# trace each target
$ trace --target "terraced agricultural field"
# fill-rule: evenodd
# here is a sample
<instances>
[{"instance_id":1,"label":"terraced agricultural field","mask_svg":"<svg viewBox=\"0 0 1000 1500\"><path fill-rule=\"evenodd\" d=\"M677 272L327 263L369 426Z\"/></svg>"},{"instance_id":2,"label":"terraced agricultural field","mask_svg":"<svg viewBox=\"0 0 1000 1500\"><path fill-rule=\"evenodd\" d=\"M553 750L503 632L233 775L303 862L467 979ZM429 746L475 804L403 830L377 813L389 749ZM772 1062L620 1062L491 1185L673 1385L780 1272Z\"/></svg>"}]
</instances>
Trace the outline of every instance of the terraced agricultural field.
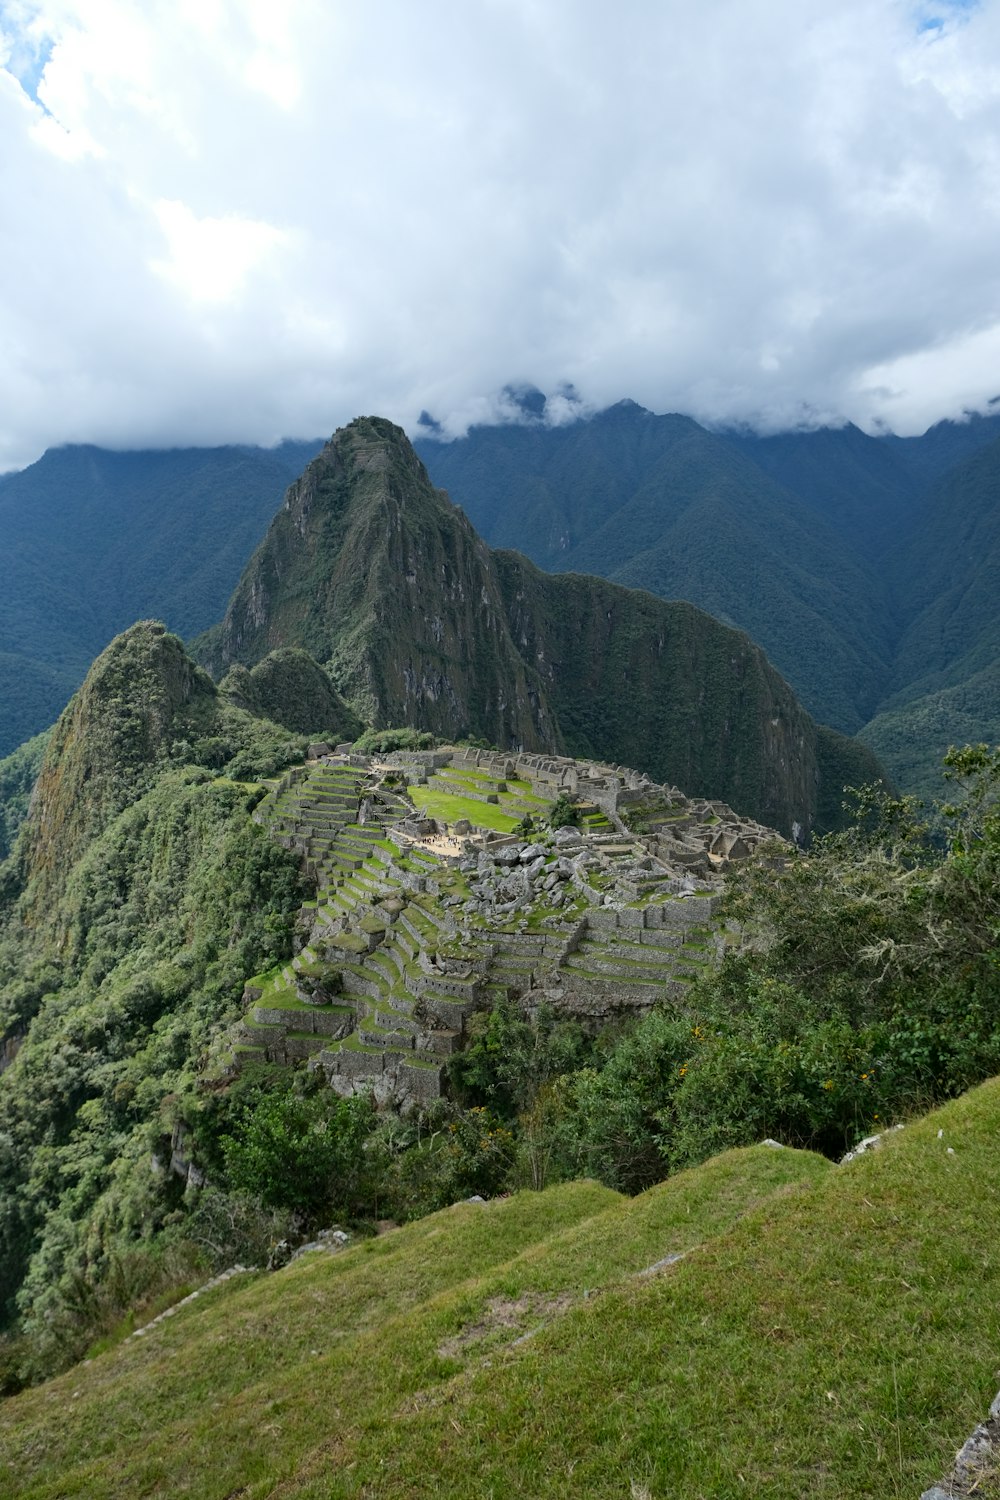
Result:
<instances>
[{"instance_id":1,"label":"terraced agricultural field","mask_svg":"<svg viewBox=\"0 0 1000 1500\"><path fill-rule=\"evenodd\" d=\"M710 856L690 840L672 861L654 836L631 834L613 810L618 775L592 766L502 756L440 750L421 755L321 762L293 769L272 790L256 814L283 843L299 852L318 889L300 915L301 949L288 964L247 984L245 1019L234 1035L230 1067L258 1057L293 1066L305 1060L343 1094L364 1086L385 1102L432 1098L446 1088L446 1060L463 1046L469 1016L502 1000L541 990L566 1010L601 1020L683 1000L685 987L717 953L712 918L718 882ZM577 802L580 826L553 831L545 820L559 797ZM704 828L712 811L694 812L685 801L688 826Z\"/></svg>"}]
</instances>

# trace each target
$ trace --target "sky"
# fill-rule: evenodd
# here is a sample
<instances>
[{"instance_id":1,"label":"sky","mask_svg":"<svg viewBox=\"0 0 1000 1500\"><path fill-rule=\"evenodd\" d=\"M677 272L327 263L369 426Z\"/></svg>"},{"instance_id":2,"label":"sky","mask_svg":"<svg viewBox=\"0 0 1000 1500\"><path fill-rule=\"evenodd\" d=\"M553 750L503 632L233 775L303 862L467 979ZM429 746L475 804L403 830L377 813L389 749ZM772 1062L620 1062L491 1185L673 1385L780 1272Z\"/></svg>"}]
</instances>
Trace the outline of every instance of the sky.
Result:
<instances>
[{"instance_id":1,"label":"sky","mask_svg":"<svg viewBox=\"0 0 1000 1500\"><path fill-rule=\"evenodd\" d=\"M545 419L556 423L629 397L652 409L770 430L848 421L908 434L986 404L1000 392L1000 0L616 0L177 0L0 0L0 470L23 467L50 446L73 441L132 448L323 436L361 412L390 416L412 432L425 409L453 436L473 423L517 416L503 388L529 382L550 395Z\"/></svg>"}]
</instances>

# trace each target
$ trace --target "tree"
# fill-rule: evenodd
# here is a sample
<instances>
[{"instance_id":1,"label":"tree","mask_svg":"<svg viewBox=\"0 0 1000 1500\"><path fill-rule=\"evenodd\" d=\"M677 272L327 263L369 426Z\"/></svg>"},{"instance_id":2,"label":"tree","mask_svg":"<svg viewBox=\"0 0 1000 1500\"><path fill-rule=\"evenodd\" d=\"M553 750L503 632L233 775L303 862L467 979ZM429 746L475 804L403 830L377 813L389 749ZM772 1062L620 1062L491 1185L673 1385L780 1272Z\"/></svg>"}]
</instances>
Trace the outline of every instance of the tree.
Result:
<instances>
[{"instance_id":1,"label":"tree","mask_svg":"<svg viewBox=\"0 0 1000 1500\"><path fill-rule=\"evenodd\" d=\"M228 1179L232 1188L258 1199L264 1206L297 1210L313 1222L325 1212L350 1215L368 1207L369 1165L364 1148L376 1125L376 1111L369 1095L341 1099L324 1088L305 1094L292 1089L266 1093L245 1109L238 1131L223 1138L222 1146Z\"/></svg>"}]
</instances>

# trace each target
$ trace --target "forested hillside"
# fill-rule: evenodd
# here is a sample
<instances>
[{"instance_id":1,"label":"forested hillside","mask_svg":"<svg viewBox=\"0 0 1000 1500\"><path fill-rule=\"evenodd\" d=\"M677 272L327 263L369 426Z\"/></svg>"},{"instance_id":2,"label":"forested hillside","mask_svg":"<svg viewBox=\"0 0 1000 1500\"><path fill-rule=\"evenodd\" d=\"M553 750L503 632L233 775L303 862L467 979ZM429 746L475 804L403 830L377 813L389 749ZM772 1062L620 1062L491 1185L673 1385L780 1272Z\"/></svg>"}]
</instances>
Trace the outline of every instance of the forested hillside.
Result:
<instances>
[{"instance_id":1,"label":"forested hillside","mask_svg":"<svg viewBox=\"0 0 1000 1500\"><path fill-rule=\"evenodd\" d=\"M104 651L48 739L30 812L0 873L0 1035L4 1043L0 1113L2 1201L0 1259L4 1268L4 1315L11 1316L15 1292L27 1276L27 1302L39 1315L115 1237L156 1233L171 1210L169 1197L158 1201L148 1159L172 1128L164 1102L187 1083L250 970L291 950L291 922L302 895L298 865L249 820L256 782L303 754L304 740L225 703L176 638L148 621L129 630Z\"/></svg>"},{"instance_id":2,"label":"forested hillside","mask_svg":"<svg viewBox=\"0 0 1000 1500\"><path fill-rule=\"evenodd\" d=\"M543 567L559 571L581 567L669 598L686 598L746 630L766 651L814 715L872 745L901 786L932 796L941 757L951 743L1000 739L1000 707L995 690L995 536L1000 510L1000 419L995 415L937 424L920 438L869 437L852 426L763 436L738 432L709 433L682 416L656 416L627 401L592 418L552 429L542 424L538 402L524 406L521 424L472 429L466 438L450 443L425 433L416 444L432 474L493 545L515 545Z\"/></svg>"},{"instance_id":3,"label":"forested hillside","mask_svg":"<svg viewBox=\"0 0 1000 1500\"><path fill-rule=\"evenodd\" d=\"M883 692L889 670L890 642L878 605L878 586L863 557L789 490L779 487L733 444L680 416L657 417L628 401L586 422L551 430L536 427L477 429L458 444L418 443L433 478L449 492L492 546L517 548L546 570L594 573L667 599L686 599L749 634L787 678L813 716L851 734L865 722Z\"/></svg>"}]
</instances>

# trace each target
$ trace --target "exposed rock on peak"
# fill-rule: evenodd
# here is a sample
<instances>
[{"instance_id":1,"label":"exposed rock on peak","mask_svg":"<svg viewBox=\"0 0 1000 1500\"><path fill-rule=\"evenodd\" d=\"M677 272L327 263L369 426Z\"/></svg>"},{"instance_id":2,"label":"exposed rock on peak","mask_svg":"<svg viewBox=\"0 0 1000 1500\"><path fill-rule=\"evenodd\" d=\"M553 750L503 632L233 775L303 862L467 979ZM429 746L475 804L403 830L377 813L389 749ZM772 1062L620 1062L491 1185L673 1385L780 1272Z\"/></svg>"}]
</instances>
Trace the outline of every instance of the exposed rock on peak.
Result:
<instances>
[{"instance_id":1,"label":"exposed rock on peak","mask_svg":"<svg viewBox=\"0 0 1000 1500\"><path fill-rule=\"evenodd\" d=\"M340 430L295 484L246 570L219 629L203 639L198 651L216 673L238 662L249 666L277 647L300 646L325 663L355 710L374 725L413 724L443 735L481 734L497 744L519 743L535 748L559 742L558 730L533 670L520 659L508 632L503 601L487 547L443 492L433 489L423 465L400 428L381 418L365 417Z\"/></svg>"},{"instance_id":2,"label":"exposed rock on peak","mask_svg":"<svg viewBox=\"0 0 1000 1500\"><path fill-rule=\"evenodd\" d=\"M811 832L827 780L836 783L836 804L842 784L834 736L820 764L816 726L757 646L689 604L668 602L587 575L545 575L516 553L492 553L443 491L436 490L402 430L382 418L363 417L340 430L294 485L244 574L221 625L199 642L200 657L218 674L238 663L249 667L276 649L299 645L323 663L356 712L375 726L407 725L450 738L474 736L501 747L644 762L654 775L696 794L717 797L785 832ZM869 757L869 780L880 774L873 757Z\"/></svg>"}]
</instances>

